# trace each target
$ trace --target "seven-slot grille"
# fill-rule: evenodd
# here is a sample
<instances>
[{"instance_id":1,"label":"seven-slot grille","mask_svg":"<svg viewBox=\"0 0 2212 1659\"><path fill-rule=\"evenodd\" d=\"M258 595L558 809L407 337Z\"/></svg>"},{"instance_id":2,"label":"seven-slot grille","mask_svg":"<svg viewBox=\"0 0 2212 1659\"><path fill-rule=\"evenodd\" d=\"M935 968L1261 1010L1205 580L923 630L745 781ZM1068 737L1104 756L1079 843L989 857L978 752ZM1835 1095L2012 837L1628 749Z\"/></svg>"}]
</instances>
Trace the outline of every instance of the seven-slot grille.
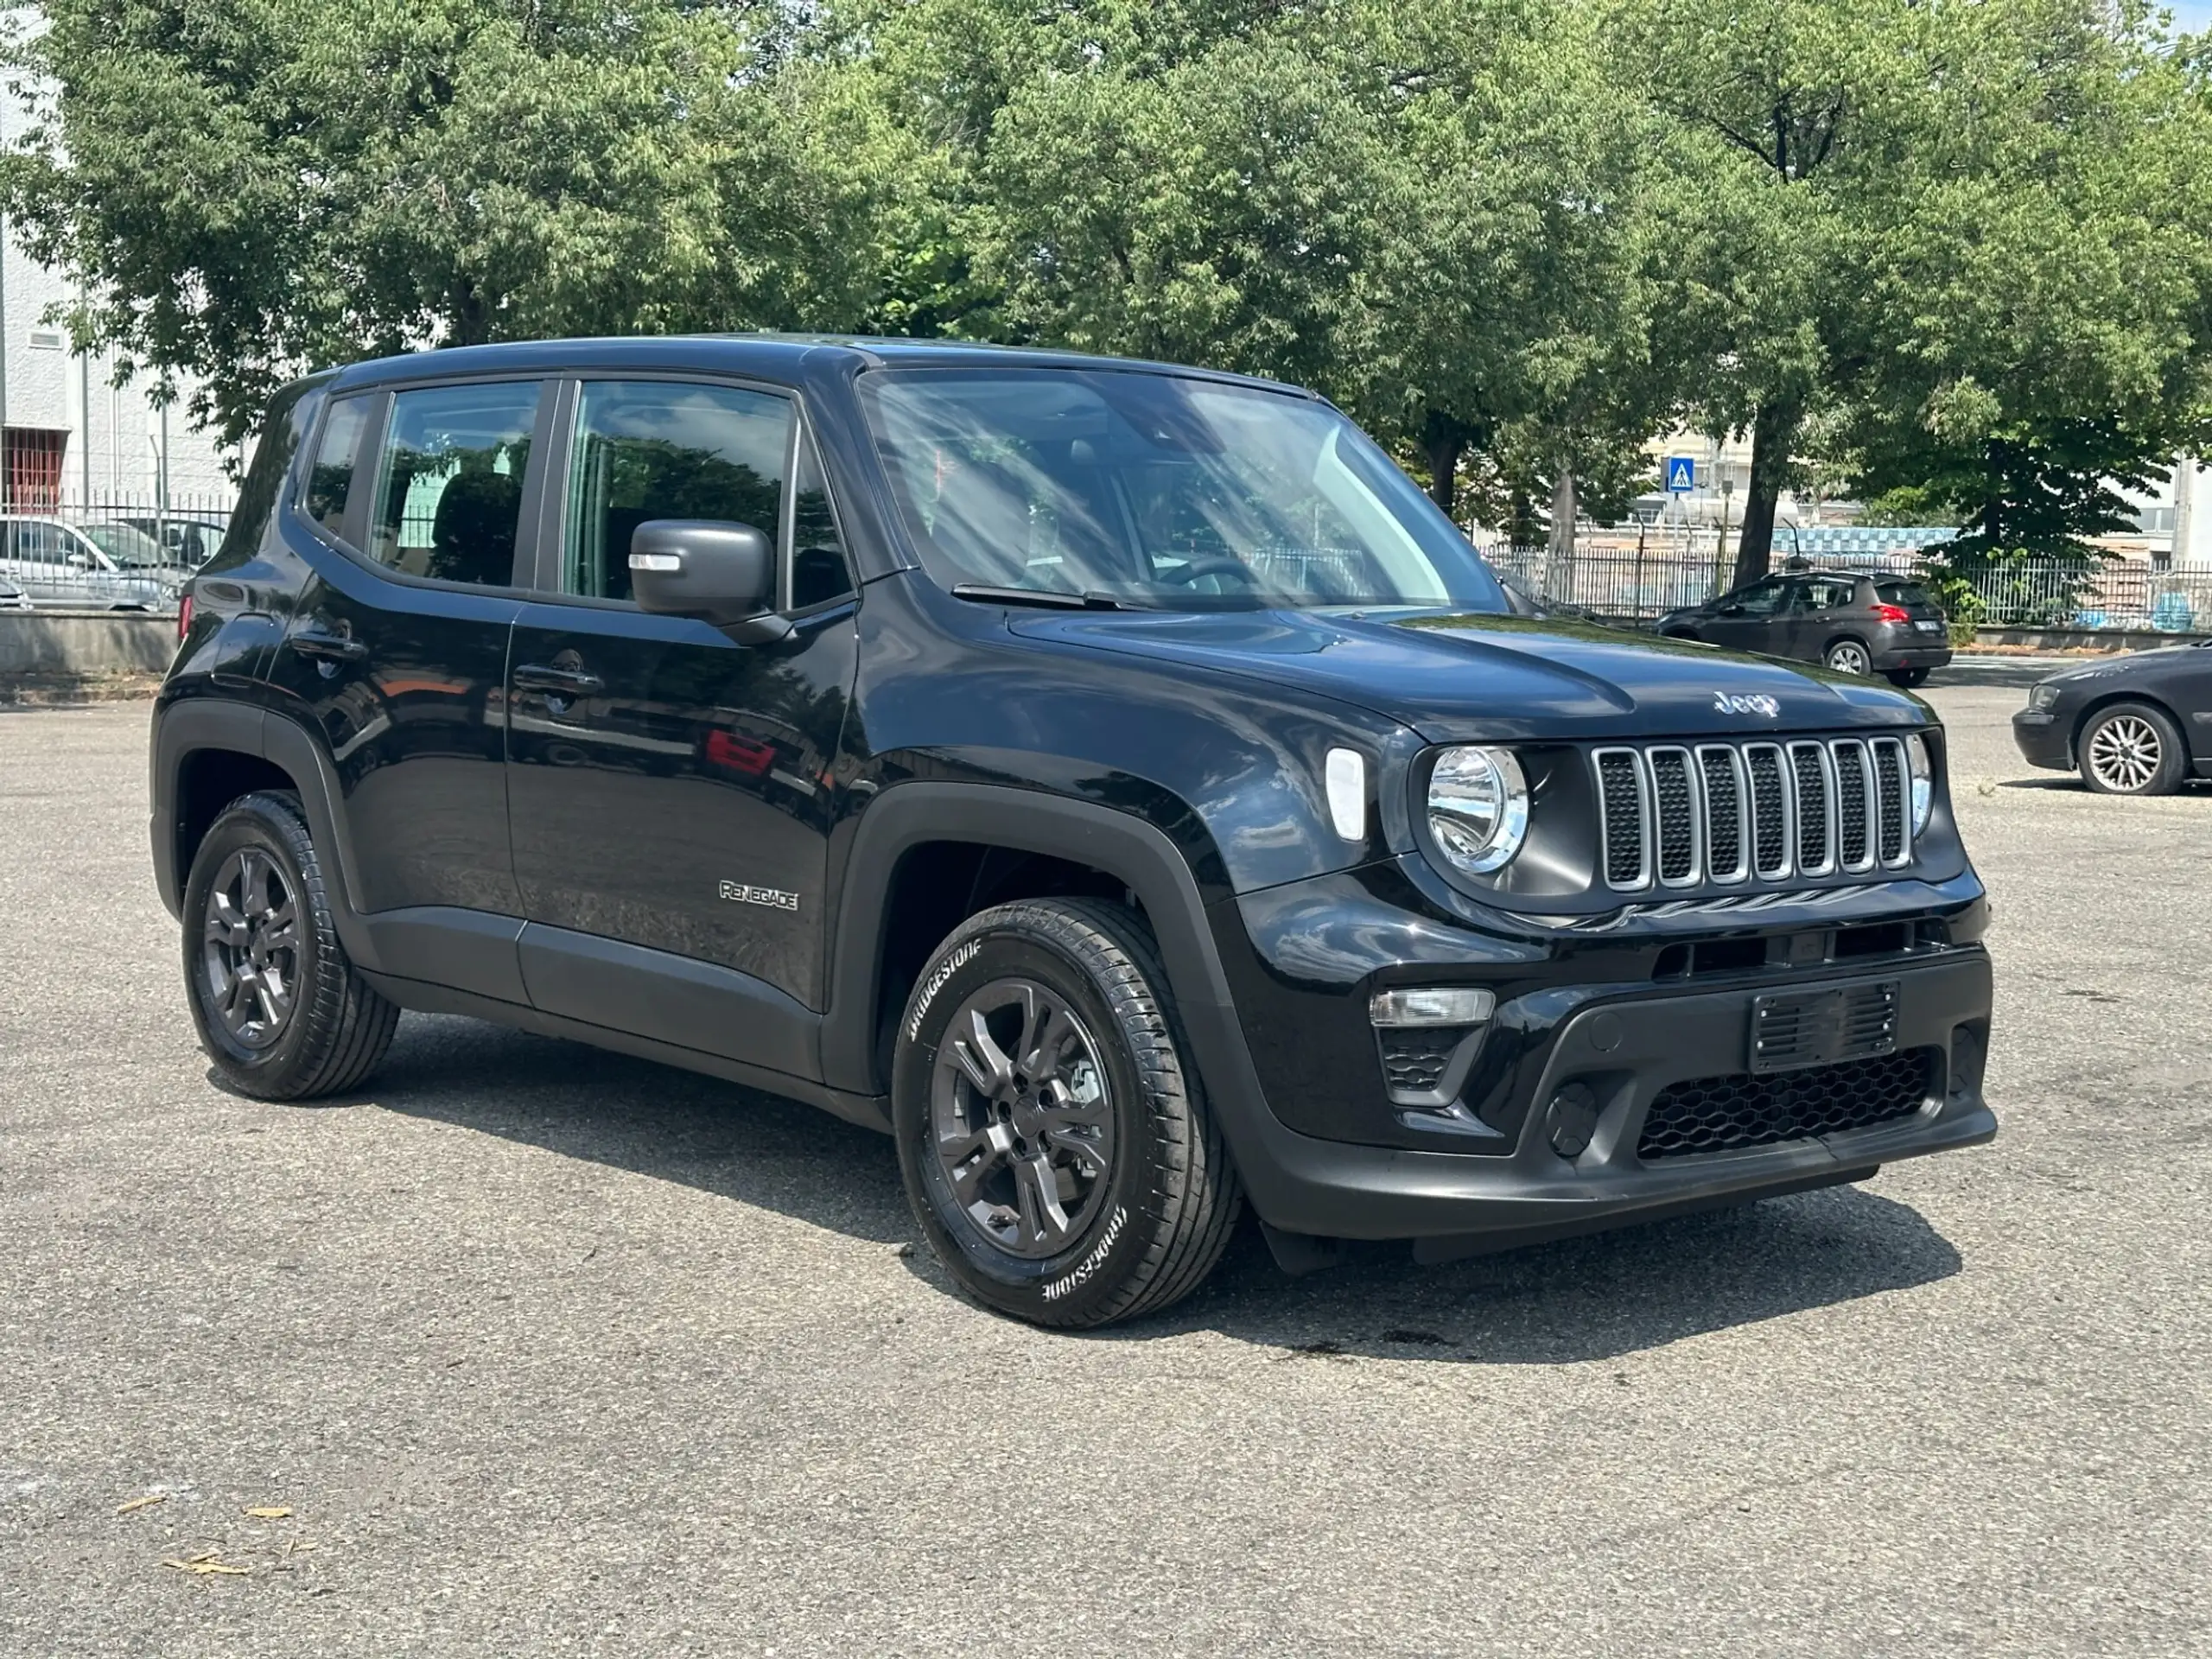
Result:
<instances>
[{"instance_id":1,"label":"seven-slot grille","mask_svg":"<svg viewBox=\"0 0 2212 1659\"><path fill-rule=\"evenodd\" d=\"M1601 747L1593 755L1600 819L1601 874L1606 887L1624 891L1864 873L1906 864L1910 855L1906 758L1902 739L1879 736Z\"/></svg>"}]
</instances>

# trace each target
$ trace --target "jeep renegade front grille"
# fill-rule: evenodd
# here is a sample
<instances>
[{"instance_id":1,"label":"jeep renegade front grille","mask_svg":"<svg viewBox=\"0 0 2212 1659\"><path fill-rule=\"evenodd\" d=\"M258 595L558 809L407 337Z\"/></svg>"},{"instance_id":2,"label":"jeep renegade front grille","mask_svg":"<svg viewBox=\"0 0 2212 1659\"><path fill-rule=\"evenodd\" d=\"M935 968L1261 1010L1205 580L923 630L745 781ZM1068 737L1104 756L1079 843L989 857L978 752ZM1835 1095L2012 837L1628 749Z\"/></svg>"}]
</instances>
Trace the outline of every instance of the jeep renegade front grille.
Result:
<instances>
[{"instance_id":1,"label":"jeep renegade front grille","mask_svg":"<svg viewBox=\"0 0 2212 1659\"><path fill-rule=\"evenodd\" d=\"M1601 873L1605 886L1620 892L1775 880L1901 868L1910 858L1905 753L1900 738L1878 737L1600 747L1593 755L1600 823Z\"/></svg>"}]
</instances>

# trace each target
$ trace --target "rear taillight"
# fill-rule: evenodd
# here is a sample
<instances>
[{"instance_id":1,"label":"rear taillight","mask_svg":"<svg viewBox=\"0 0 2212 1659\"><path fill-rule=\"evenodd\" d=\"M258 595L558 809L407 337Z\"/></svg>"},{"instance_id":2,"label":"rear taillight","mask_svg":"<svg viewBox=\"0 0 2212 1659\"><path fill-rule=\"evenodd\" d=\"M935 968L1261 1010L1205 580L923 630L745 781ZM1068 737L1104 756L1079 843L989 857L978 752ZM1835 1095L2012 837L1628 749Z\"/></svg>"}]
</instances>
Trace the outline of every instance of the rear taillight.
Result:
<instances>
[{"instance_id":1,"label":"rear taillight","mask_svg":"<svg viewBox=\"0 0 2212 1659\"><path fill-rule=\"evenodd\" d=\"M190 592L187 591L181 595L178 614L177 629L177 637L181 642L189 632L194 612L194 599Z\"/></svg>"},{"instance_id":2,"label":"rear taillight","mask_svg":"<svg viewBox=\"0 0 2212 1659\"><path fill-rule=\"evenodd\" d=\"M1904 623L1910 620L1910 614L1905 608L1891 603L1877 603L1871 607L1873 615L1877 620L1887 623Z\"/></svg>"}]
</instances>

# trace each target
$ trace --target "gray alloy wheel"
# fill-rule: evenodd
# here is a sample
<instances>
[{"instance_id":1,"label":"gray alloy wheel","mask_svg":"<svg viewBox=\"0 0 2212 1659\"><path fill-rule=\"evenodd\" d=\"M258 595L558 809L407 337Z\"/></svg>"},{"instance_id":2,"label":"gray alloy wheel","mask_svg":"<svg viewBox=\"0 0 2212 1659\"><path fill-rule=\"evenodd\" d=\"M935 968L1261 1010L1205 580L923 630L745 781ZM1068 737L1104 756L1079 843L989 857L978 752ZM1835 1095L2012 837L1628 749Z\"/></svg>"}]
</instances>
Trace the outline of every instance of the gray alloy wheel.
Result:
<instances>
[{"instance_id":1,"label":"gray alloy wheel","mask_svg":"<svg viewBox=\"0 0 2212 1659\"><path fill-rule=\"evenodd\" d=\"M892 1039L892 1118L902 1179L929 1251L965 1293L987 1306L1046 1326L1084 1329L1160 1311L1190 1294L1218 1262L1241 1208L1240 1186L1185 1040L1166 976L1141 914L1099 899L1053 897L1007 902L967 918L924 962Z\"/></svg>"},{"instance_id":2,"label":"gray alloy wheel","mask_svg":"<svg viewBox=\"0 0 2212 1659\"><path fill-rule=\"evenodd\" d=\"M1825 658L1826 665L1834 671L1862 677L1870 671L1871 658L1866 645L1854 639L1843 639L1833 642L1827 648Z\"/></svg>"},{"instance_id":3,"label":"gray alloy wheel","mask_svg":"<svg viewBox=\"0 0 2212 1659\"><path fill-rule=\"evenodd\" d=\"M2091 790L2109 794L2150 795L2171 793L2177 787L2182 770L2180 736L2162 712L2143 704L2122 703L2098 712L2082 729L2078 744L2079 771Z\"/></svg>"},{"instance_id":4,"label":"gray alloy wheel","mask_svg":"<svg viewBox=\"0 0 2212 1659\"><path fill-rule=\"evenodd\" d=\"M1096 1042L1078 1015L1053 990L1028 978L1004 978L978 988L955 1009L931 1077L931 1127L938 1160L969 1223L992 1245L1015 1256L1042 1259L1059 1253L1087 1227L1106 1193L1113 1160L1113 1114Z\"/></svg>"},{"instance_id":5,"label":"gray alloy wheel","mask_svg":"<svg viewBox=\"0 0 2212 1659\"><path fill-rule=\"evenodd\" d=\"M297 1100L346 1091L363 1082L382 1058L393 1037L398 1010L360 977L338 938L320 859L298 798L286 791L263 791L241 797L217 817L195 850L183 898L183 954L189 1004L201 1044L221 1081L239 1092L263 1100Z\"/></svg>"},{"instance_id":6,"label":"gray alloy wheel","mask_svg":"<svg viewBox=\"0 0 2212 1659\"><path fill-rule=\"evenodd\" d=\"M205 908L201 969L207 1007L242 1048L259 1052L278 1042L295 1013L300 957L300 922L297 896L280 864L262 849L247 845L231 853L218 869L209 887Z\"/></svg>"}]
</instances>

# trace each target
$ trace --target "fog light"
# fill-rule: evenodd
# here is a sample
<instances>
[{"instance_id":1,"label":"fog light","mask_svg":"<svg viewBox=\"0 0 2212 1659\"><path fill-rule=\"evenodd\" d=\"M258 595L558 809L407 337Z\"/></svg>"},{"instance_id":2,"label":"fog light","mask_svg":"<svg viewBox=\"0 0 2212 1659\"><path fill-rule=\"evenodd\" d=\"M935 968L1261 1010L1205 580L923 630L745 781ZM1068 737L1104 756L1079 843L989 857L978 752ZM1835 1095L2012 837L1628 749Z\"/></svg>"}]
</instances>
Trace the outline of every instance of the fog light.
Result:
<instances>
[{"instance_id":1,"label":"fog light","mask_svg":"<svg viewBox=\"0 0 2212 1659\"><path fill-rule=\"evenodd\" d=\"M1370 1021L1377 1027L1469 1027L1486 1023L1495 1009L1495 995L1490 989L1475 988L1437 988L1379 991L1370 998Z\"/></svg>"},{"instance_id":2,"label":"fog light","mask_svg":"<svg viewBox=\"0 0 2212 1659\"><path fill-rule=\"evenodd\" d=\"M1556 1154L1568 1160L1577 1157L1587 1147L1594 1134L1599 1115L1596 1096L1586 1085L1577 1083L1568 1084L1555 1094L1546 1110L1545 1125L1549 1144Z\"/></svg>"}]
</instances>

